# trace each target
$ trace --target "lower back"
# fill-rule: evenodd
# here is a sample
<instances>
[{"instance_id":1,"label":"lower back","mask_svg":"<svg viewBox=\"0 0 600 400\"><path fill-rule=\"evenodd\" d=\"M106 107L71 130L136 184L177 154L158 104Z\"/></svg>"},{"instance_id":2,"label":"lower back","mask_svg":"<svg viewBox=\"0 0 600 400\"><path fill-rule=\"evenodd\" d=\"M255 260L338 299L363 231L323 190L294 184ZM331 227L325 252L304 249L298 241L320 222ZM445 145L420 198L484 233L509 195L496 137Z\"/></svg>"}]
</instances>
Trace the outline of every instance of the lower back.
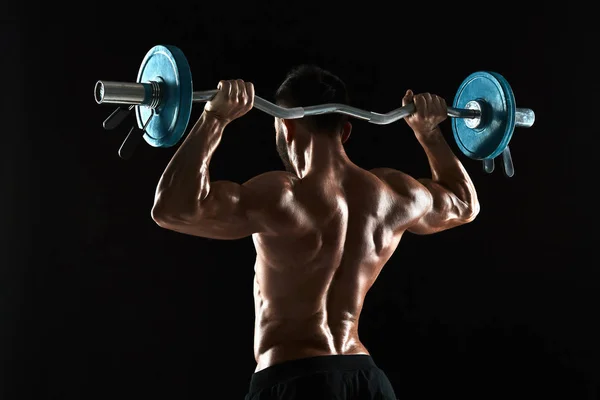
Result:
<instances>
[{"instance_id":1,"label":"lower back","mask_svg":"<svg viewBox=\"0 0 600 400\"><path fill-rule=\"evenodd\" d=\"M358 338L358 321L350 321L330 323L325 313L317 313L312 316L303 318L287 314L279 318L266 310L257 314L255 338L255 356L257 363L257 371L285 361L309 357L325 355L356 354L370 354ZM271 315L267 318L264 317L265 312Z\"/></svg>"}]
</instances>

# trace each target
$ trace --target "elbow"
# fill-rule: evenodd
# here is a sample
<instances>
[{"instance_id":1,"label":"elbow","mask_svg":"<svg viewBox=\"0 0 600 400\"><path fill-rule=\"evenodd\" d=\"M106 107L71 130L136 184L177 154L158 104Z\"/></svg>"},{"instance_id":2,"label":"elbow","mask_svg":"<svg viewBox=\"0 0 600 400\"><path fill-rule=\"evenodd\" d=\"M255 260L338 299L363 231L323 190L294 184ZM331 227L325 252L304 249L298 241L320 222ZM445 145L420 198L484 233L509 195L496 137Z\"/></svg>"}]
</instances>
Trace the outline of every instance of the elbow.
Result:
<instances>
[{"instance_id":1,"label":"elbow","mask_svg":"<svg viewBox=\"0 0 600 400\"><path fill-rule=\"evenodd\" d=\"M166 229L170 229L174 226L186 225L198 219L199 211L197 208L192 211L187 210L183 210L180 208L167 207L163 202L156 202L151 211L151 219L159 226Z\"/></svg>"},{"instance_id":2,"label":"elbow","mask_svg":"<svg viewBox=\"0 0 600 400\"><path fill-rule=\"evenodd\" d=\"M461 200L462 215L462 219L467 223L473 222L476 219L480 212L480 205L477 194L474 187L471 185L466 184L462 192L457 193L457 197Z\"/></svg>"},{"instance_id":3,"label":"elbow","mask_svg":"<svg viewBox=\"0 0 600 400\"><path fill-rule=\"evenodd\" d=\"M476 219L479 214L480 210L480 205L478 201L473 201L465 210L464 215L463 217L466 223L468 223L472 222Z\"/></svg>"},{"instance_id":4,"label":"elbow","mask_svg":"<svg viewBox=\"0 0 600 400\"><path fill-rule=\"evenodd\" d=\"M163 228L168 229L178 220L182 217L171 208L167 207L163 202L157 201L153 206L151 212L151 217L154 222L159 226Z\"/></svg>"},{"instance_id":5,"label":"elbow","mask_svg":"<svg viewBox=\"0 0 600 400\"><path fill-rule=\"evenodd\" d=\"M154 222L159 226L163 228L168 228L170 225L169 221L171 218L164 208L160 203L155 203L151 210L151 217Z\"/></svg>"}]
</instances>

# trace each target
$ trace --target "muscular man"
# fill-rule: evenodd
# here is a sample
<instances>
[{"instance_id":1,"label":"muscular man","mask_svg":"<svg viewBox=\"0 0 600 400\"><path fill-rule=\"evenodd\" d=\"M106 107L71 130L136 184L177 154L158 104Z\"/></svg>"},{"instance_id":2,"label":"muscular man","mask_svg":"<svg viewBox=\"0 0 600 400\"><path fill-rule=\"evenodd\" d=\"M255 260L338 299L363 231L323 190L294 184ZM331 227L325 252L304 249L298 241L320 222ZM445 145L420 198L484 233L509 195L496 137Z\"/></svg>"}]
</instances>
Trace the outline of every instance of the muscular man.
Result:
<instances>
[{"instance_id":1,"label":"muscular man","mask_svg":"<svg viewBox=\"0 0 600 400\"><path fill-rule=\"evenodd\" d=\"M428 156L432 178L417 179L392 168L363 169L352 162L344 151L343 143L349 138L351 127L348 117L340 114L327 114L291 120L275 119L276 147L287 171L266 172L242 184L226 181L210 181L209 165L228 124L247 113L253 107L254 89L252 84L240 80L220 81L216 97L206 104L202 114L168 165L158 184L152 216L159 226L182 233L207 238L230 240L252 236L256 251L254 288L255 304L255 358L257 363L246 399L396 399L392 386L383 371L377 367L358 335L358 324L364 298L406 231L421 235L435 233L473 221L479 210L476 191L468 174L443 137L438 125L447 118L446 102L441 98L427 93L414 95L409 89L403 99L403 105L414 101L416 112L405 119ZM344 83L331 73L314 66L302 66L291 70L276 93L276 104L287 107L349 102Z\"/></svg>"}]
</instances>

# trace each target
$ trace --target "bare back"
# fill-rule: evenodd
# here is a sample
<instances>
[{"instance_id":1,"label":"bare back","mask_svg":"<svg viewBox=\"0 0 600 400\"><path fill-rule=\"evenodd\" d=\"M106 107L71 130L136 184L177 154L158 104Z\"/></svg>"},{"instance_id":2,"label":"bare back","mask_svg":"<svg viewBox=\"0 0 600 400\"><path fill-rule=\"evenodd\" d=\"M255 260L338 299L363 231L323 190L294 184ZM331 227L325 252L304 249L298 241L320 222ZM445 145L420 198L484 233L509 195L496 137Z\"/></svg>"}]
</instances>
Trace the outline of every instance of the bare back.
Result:
<instances>
[{"instance_id":1,"label":"bare back","mask_svg":"<svg viewBox=\"0 0 600 400\"><path fill-rule=\"evenodd\" d=\"M352 165L337 172L334 179L306 178L292 186L288 206L294 210L297 224L303 226L296 236L268 236L260 234L253 234L257 255L255 267L254 291L256 319L254 348L258 371L281 361L319 355L350 354L370 354L358 338L358 322L366 294L395 250L407 226L422 214L416 205L408 199L404 206L398 204L398 195L374 174Z\"/></svg>"}]
</instances>

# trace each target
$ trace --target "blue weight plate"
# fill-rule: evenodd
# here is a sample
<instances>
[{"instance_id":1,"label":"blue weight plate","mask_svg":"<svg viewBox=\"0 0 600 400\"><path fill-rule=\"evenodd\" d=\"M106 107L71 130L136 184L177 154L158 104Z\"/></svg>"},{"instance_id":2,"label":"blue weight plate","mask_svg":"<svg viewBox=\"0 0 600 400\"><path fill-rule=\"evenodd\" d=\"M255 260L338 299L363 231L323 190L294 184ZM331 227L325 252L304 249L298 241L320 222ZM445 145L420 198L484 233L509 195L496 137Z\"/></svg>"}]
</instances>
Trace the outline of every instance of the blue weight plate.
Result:
<instances>
[{"instance_id":1,"label":"blue weight plate","mask_svg":"<svg viewBox=\"0 0 600 400\"><path fill-rule=\"evenodd\" d=\"M470 158L479 160L492 159L500 155L508 144L514 131L516 106L513 91L504 77L498 73L481 71L473 73L466 78L460 86L455 96L453 108L464 108L469 101L475 100L483 103L482 116L482 124L476 128L468 128L463 118L452 118L452 127L455 141L462 152Z\"/></svg>"},{"instance_id":2,"label":"blue weight plate","mask_svg":"<svg viewBox=\"0 0 600 400\"><path fill-rule=\"evenodd\" d=\"M172 147L183 137L190 118L192 104L193 88L191 73L186 57L180 49L174 46L166 45L156 45L145 56L138 72L137 83L159 82L161 89L161 103L154 111L155 113L145 130L144 138L148 144L154 147ZM151 107L136 107L136 116L138 125L141 130L152 114Z\"/></svg>"}]
</instances>

